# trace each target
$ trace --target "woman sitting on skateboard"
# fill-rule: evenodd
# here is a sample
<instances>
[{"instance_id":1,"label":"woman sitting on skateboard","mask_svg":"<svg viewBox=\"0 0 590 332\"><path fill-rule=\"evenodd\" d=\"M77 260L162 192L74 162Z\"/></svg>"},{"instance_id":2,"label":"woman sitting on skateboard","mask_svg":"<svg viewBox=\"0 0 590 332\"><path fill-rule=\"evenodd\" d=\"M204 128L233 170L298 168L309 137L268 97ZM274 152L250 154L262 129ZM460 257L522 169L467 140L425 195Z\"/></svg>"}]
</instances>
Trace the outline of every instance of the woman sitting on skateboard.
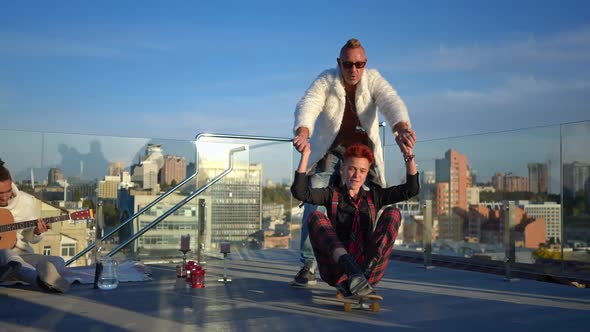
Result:
<instances>
[{"instance_id":1,"label":"woman sitting on skateboard","mask_svg":"<svg viewBox=\"0 0 590 332\"><path fill-rule=\"evenodd\" d=\"M399 210L388 206L375 223L376 216L383 206L410 199L419 193L419 180L413 153L404 156L406 171L406 184L384 188L376 186L368 189L364 184L371 165L374 161L374 155L370 148L362 144L353 144L346 149L340 171L342 185L323 188L310 188L308 176L305 174L311 149L309 143L301 152L301 157L291 190L295 198L304 202L325 206L330 216L318 211L311 213L308 220L309 235L318 265L322 280L335 287L345 296L358 295L363 296L372 293L372 289L383 277L402 220ZM401 137L396 137L397 146L402 146Z\"/></svg>"}]
</instances>

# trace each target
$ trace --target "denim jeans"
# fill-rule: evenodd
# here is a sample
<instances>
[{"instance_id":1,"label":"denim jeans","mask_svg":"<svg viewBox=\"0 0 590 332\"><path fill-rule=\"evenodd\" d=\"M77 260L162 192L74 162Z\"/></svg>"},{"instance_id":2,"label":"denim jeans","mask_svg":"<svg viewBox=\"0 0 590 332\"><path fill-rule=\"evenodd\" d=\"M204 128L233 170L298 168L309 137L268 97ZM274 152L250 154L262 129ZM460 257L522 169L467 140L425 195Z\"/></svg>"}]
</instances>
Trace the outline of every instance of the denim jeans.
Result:
<instances>
[{"instance_id":1,"label":"denim jeans","mask_svg":"<svg viewBox=\"0 0 590 332\"><path fill-rule=\"evenodd\" d=\"M340 162L340 158L338 155L328 152L328 154L320 161L316 167L316 173L311 176L311 182L310 184L312 188L322 188L327 187L333 183L338 173ZM307 219L312 212L317 210L326 213L325 207L313 205L314 204L305 203L302 219L300 248L301 262L306 264L314 269L316 265L312 247L309 239L309 235Z\"/></svg>"},{"instance_id":2,"label":"denim jeans","mask_svg":"<svg viewBox=\"0 0 590 332\"><path fill-rule=\"evenodd\" d=\"M36 265L43 261L49 261L53 263L59 271L63 271L65 268L65 262L60 256L50 256L25 252L18 249L0 249L0 265L4 265L11 261L19 262L22 265L15 275L8 281L22 281L32 285L36 285L37 276Z\"/></svg>"}]
</instances>

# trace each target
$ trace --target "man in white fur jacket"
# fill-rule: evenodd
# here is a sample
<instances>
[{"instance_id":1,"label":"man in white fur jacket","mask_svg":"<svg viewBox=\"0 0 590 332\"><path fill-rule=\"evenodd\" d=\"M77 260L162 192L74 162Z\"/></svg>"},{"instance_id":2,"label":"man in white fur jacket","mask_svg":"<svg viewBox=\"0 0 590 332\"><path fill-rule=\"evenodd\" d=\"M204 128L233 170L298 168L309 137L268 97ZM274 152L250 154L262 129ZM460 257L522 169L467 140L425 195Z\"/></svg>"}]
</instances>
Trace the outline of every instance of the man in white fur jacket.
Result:
<instances>
[{"instance_id":1,"label":"man in white fur jacket","mask_svg":"<svg viewBox=\"0 0 590 332\"><path fill-rule=\"evenodd\" d=\"M0 248L0 281L22 281L48 292L56 292L63 293L69 290L70 283L57 272L65 267L62 257L35 254L30 244L37 243L42 240L44 234L50 227L39 216L39 211L32 196L19 190L13 182L10 173L4 166L4 162L0 159L0 207L9 211L12 215L14 222L34 220L38 219L36 227L17 231L17 239L13 248Z\"/></svg>"},{"instance_id":2,"label":"man in white fur jacket","mask_svg":"<svg viewBox=\"0 0 590 332\"><path fill-rule=\"evenodd\" d=\"M357 39L350 39L341 49L336 68L326 70L313 82L297 105L295 113L293 145L300 153L309 139L312 149L309 164L308 174L314 174L311 179L311 186L315 188L325 187L334 181L338 166L346 147L354 143L362 143L372 148L376 159L368 180L374 184L385 188L383 150L380 139L377 109L381 113L396 136L400 135L403 143L402 150L405 159L414 157L411 153L416 139L410 128L410 122L406 106L393 87L374 69L365 69L367 60L364 48ZM311 245L308 238L307 217L318 207L305 203L301 231L301 259L304 264L291 285L298 287L307 287L316 284L315 276L316 264Z\"/></svg>"}]
</instances>

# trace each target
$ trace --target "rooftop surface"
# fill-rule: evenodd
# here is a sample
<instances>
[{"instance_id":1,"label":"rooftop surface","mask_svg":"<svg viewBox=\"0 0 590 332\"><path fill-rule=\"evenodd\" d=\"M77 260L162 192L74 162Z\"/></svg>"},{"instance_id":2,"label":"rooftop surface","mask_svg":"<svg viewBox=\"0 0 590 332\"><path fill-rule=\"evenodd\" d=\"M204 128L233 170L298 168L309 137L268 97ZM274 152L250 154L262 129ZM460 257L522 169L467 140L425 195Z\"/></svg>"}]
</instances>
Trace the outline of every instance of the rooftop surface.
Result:
<instances>
[{"instance_id":1,"label":"rooftop surface","mask_svg":"<svg viewBox=\"0 0 590 332\"><path fill-rule=\"evenodd\" d=\"M590 290L525 279L507 282L502 276L441 267L426 269L419 264L392 260L384 278L375 290L384 297L380 312L354 310L350 313L344 313L342 305L321 299L335 296L334 289L321 281L313 289L295 289L289 285L300 266L295 251L275 249L232 253L227 260L228 274L234 281L225 284L217 281L223 274L223 260L212 258L207 262L206 285L204 289L188 288L186 282L176 278L175 264L152 264L153 281L121 283L117 289L109 291L93 289L91 285L76 284L66 295L41 293L27 287L13 288L0 288L0 331L284 331L479 331L586 331L590 325Z\"/></svg>"}]
</instances>

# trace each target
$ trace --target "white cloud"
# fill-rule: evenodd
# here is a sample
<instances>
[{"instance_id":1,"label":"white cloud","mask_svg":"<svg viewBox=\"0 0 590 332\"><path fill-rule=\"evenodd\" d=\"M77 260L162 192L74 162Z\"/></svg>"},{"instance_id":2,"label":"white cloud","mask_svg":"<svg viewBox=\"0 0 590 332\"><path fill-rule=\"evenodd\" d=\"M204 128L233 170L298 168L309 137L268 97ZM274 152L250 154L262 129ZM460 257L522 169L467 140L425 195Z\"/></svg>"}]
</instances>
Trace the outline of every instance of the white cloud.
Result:
<instances>
[{"instance_id":1,"label":"white cloud","mask_svg":"<svg viewBox=\"0 0 590 332\"><path fill-rule=\"evenodd\" d=\"M433 98L441 98L445 100L453 102L479 104L492 104L496 105L506 103L514 102L520 100L525 101L533 98L533 99L545 94L551 94L582 91L590 89L590 81L575 80L567 81L553 81L538 79L532 76L513 76L501 85L486 91L468 90L449 90Z\"/></svg>"},{"instance_id":2,"label":"white cloud","mask_svg":"<svg viewBox=\"0 0 590 332\"><path fill-rule=\"evenodd\" d=\"M294 105L299 97L298 93L286 92L267 96L211 98L197 97L191 102L176 107L174 111L157 113L151 112L145 112L139 118L139 127L148 128L156 128L167 134L161 137L193 137L200 132L216 133L287 137L291 135L293 120Z\"/></svg>"},{"instance_id":3,"label":"white cloud","mask_svg":"<svg viewBox=\"0 0 590 332\"><path fill-rule=\"evenodd\" d=\"M448 137L540 126L553 125L568 122L590 120L587 106L590 102L590 80L556 80L540 79L533 76L514 76L494 87L486 89L447 90L442 92L410 97L406 99L414 127L420 134L421 139L428 139L438 137Z\"/></svg>"},{"instance_id":4,"label":"white cloud","mask_svg":"<svg viewBox=\"0 0 590 332\"><path fill-rule=\"evenodd\" d=\"M385 70L423 71L458 70L465 70L510 64L517 65L524 65L534 63L554 63L576 61L590 62L590 26L582 26L577 29L553 34L546 36L533 36L500 41L468 45L454 45L446 42L442 42L430 51L424 54L413 55L412 58L391 66L379 66Z\"/></svg>"}]
</instances>

